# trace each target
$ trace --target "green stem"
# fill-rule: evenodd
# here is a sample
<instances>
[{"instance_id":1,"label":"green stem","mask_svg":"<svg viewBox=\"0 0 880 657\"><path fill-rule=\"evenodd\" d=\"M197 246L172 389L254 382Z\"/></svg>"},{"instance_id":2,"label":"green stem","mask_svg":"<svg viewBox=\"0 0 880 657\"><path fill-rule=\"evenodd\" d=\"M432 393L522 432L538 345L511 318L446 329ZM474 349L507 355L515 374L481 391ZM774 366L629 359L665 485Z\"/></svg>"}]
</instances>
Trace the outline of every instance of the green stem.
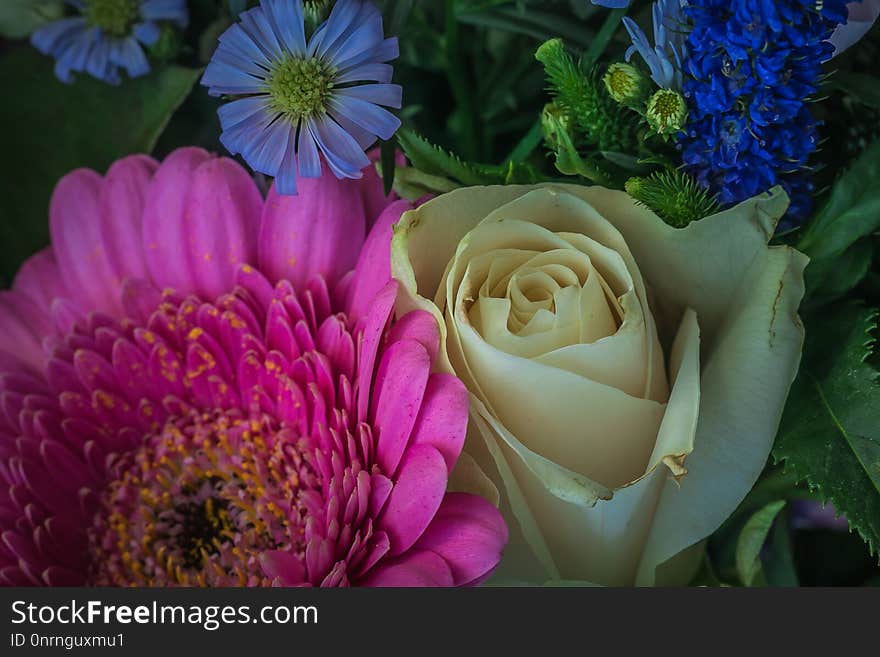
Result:
<instances>
[{"instance_id":1,"label":"green stem","mask_svg":"<svg viewBox=\"0 0 880 657\"><path fill-rule=\"evenodd\" d=\"M540 143L543 137L543 131L540 119L538 119L509 154L505 161L509 162L518 163L523 161L531 155L531 154Z\"/></svg>"},{"instance_id":2,"label":"green stem","mask_svg":"<svg viewBox=\"0 0 880 657\"><path fill-rule=\"evenodd\" d=\"M467 82L467 71L462 54L459 38L459 28L456 12L456 0L445 0L445 23L447 74L463 128L463 138L462 149L465 159L472 160L477 158L477 149L480 143L478 120L473 105L473 97L469 90Z\"/></svg>"},{"instance_id":3,"label":"green stem","mask_svg":"<svg viewBox=\"0 0 880 657\"><path fill-rule=\"evenodd\" d=\"M628 8L623 8L610 11L598 33L584 56L585 60L589 62L596 62L601 57L615 33L621 20L628 13Z\"/></svg>"}]
</instances>

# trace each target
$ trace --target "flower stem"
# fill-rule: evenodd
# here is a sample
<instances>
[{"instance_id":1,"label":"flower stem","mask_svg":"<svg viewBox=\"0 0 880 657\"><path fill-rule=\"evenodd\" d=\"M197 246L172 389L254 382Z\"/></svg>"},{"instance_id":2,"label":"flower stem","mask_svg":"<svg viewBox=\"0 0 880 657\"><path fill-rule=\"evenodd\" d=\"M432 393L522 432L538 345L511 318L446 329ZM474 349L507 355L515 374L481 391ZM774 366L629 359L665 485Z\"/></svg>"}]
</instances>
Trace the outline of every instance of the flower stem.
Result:
<instances>
[{"instance_id":1,"label":"flower stem","mask_svg":"<svg viewBox=\"0 0 880 657\"><path fill-rule=\"evenodd\" d=\"M508 156L505 161L517 163L521 162L528 158L535 149L540 143L543 138L543 131L540 119L538 119L531 127L529 131L525 134Z\"/></svg>"},{"instance_id":2,"label":"flower stem","mask_svg":"<svg viewBox=\"0 0 880 657\"><path fill-rule=\"evenodd\" d=\"M601 57L615 33L623 17L627 14L628 8L609 11L603 24L584 56L585 60L589 62L596 62Z\"/></svg>"},{"instance_id":3,"label":"flower stem","mask_svg":"<svg viewBox=\"0 0 880 657\"><path fill-rule=\"evenodd\" d=\"M461 146L462 153L465 159L472 160L477 159L477 155L481 142L478 118L473 106L473 96L470 92L467 82L468 76L463 57L459 39L459 28L456 12L456 0L445 0L445 25L447 74L456 104L463 131Z\"/></svg>"}]
</instances>

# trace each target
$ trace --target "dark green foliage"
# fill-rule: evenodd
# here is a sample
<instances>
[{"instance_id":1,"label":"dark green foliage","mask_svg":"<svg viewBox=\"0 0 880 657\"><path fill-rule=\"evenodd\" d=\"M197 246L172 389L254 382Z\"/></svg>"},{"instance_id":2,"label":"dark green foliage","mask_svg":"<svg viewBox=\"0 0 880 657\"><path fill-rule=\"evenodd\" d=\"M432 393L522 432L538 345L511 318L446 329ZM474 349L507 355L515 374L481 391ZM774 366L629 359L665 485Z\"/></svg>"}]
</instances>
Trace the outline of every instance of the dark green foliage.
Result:
<instances>
[{"instance_id":1,"label":"dark green foliage","mask_svg":"<svg viewBox=\"0 0 880 657\"><path fill-rule=\"evenodd\" d=\"M602 72L598 66L592 64L584 71L566 51L560 39L552 39L541 45L534 56L543 64L549 90L556 104L570 119L576 145L594 147L604 151L631 152L638 149L638 127L641 117L616 103L609 95L602 80Z\"/></svg>"}]
</instances>

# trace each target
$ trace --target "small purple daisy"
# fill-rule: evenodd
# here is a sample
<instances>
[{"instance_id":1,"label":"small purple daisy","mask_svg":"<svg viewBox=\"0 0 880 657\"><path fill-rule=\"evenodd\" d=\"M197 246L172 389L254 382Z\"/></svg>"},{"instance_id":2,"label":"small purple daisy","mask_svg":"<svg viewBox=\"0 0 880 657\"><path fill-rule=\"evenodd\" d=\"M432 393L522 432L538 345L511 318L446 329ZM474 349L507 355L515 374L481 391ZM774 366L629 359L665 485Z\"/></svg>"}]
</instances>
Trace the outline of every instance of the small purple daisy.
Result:
<instances>
[{"instance_id":1,"label":"small purple daisy","mask_svg":"<svg viewBox=\"0 0 880 657\"><path fill-rule=\"evenodd\" d=\"M321 155L336 178L359 178L370 161L365 152L378 138L389 139L401 124L398 118L382 107L401 108L402 87L390 83L393 68L387 63L399 55L397 38L384 38L382 16L373 3L363 0L338 0L328 18L306 39L302 0L261 0L260 6L242 13L239 22L226 30L202 80L211 95L244 96L219 108L222 130L221 141L230 152L241 155L254 170L276 177L276 188L280 194L296 194L296 177L315 178L321 176Z\"/></svg>"},{"instance_id":2,"label":"small purple daisy","mask_svg":"<svg viewBox=\"0 0 880 657\"><path fill-rule=\"evenodd\" d=\"M40 52L55 57L55 74L63 83L72 83L72 72L85 72L114 86L122 81L118 69L123 68L131 78L149 73L150 67L141 45L151 46L160 38L160 28L157 21L169 21L183 28L188 24L187 0L66 0L66 2L80 12L80 16L72 16L55 21L35 31L31 37L31 42Z\"/></svg>"}]
</instances>

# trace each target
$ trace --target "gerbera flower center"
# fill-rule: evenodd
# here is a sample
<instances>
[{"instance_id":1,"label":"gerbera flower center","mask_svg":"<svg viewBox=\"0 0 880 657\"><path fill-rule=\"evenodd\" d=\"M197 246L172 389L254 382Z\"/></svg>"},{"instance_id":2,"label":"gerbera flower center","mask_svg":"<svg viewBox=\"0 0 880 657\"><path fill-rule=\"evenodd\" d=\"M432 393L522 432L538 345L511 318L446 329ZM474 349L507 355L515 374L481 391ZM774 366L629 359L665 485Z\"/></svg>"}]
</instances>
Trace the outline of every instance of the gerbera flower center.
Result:
<instances>
[{"instance_id":1,"label":"gerbera flower center","mask_svg":"<svg viewBox=\"0 0 880 657\"><path fill-rule=\"evenodd\" d=\"M287 58L278 62L271 71L266 81L273 109L292 119L299 120L322 114L325 110L334 86L335 69L324 62L314 58Z\"/></svg>"},{"instance_id":2,"label":"gerbera flower center","mask_svg":"<svg viewBox=\"0 0 880 657\"><path fill-rule=\"evenodd\" d=\"M301 555L304 551L304 527L307 514L302 503L302 493L315 487L315 478L311 467L301 456L302 442L288 429L280 429L272 418L246 417L240 410L203 413L192 411L169 421L139 449L124 456L114 469L116 476L105 489L91 535L92 583L99 585L244 585L267 584L258 557L267 551L280 550Z\"/></svg>"},{"instance_id":3,"label":"gerbera flower center","mask_svg":"<svg viewBox=\"0 0 880 657\"><path fill-rule=\"evenodd\" d=\"M88 23L98 27L111 36L121 37L130 33L132 25L139 19L140 0L85 0L85 9L84 14Z\"/></svg>"}]
</instances>

